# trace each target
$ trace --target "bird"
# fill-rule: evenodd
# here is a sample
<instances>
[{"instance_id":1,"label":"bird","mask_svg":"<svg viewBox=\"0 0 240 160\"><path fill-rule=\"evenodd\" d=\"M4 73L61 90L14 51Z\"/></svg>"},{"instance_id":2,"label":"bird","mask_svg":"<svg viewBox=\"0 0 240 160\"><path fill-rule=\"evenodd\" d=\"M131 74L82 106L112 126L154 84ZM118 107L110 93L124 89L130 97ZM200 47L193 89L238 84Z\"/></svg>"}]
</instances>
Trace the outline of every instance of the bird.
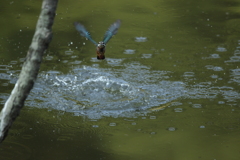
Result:
<instances>
[{"instance_id":1,"label":"bird","mask_svg":"<svg viewBox=\"0 0 240 160\"><path fill-rule=\"evenodd\" d=\"M113 35L116 35L119 28L121 24L121 20L118 19L112 24L111 25L105 33L103 40L98 43L92 39L91 35L90 34L87 30L82 24L78 22L74 22L74 25L76 29L80 34L82 36L86 38L92 42L96 47L97 59L100 60L104 60L105 58L105 49L107 42L111 39Z\"/></svg>"}]
</instances>

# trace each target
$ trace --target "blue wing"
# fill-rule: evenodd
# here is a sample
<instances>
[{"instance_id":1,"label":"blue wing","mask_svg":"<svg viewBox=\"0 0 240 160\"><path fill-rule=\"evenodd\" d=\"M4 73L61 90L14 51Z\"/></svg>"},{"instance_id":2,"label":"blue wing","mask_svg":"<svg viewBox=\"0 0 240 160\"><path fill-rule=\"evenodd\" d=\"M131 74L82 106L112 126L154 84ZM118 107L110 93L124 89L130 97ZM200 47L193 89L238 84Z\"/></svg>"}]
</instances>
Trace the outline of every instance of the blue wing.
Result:
<instances>
[{"instance_id":1,"label":"blue wing","mask_svg":"<svg viewBox=\"0 0 240 160\"><path fill-rule=\"evenodd\" d=\"M110 40L112 36L116 34L121 24L121 22L122 21L118 20L112 24L106 32L104 36L103 41L105 44Z\"/></svg>"},{"instance_id":2,"label":"blue wing","mask_svg":"<svg viewBox=\"0 0 240 160\"><path fill-rule=\"evenodd\" d=\"M74 22L75 27L78 32L79 32L81 36L85 37L90 40L90 41L96 45L98 44L92 39L90 34L85 28L83 25L77 22Z\"/></svg>"}]
</instances>

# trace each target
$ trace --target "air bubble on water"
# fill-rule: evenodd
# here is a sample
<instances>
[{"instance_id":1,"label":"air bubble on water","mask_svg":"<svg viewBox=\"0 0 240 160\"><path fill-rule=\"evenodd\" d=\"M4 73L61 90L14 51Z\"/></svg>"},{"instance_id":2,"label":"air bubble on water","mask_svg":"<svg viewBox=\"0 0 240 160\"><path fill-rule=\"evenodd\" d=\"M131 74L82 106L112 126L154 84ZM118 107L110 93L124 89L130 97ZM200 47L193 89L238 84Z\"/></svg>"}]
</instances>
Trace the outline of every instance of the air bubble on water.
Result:
<instances>
[{"instance_id":1,"label":"air bubble on water","mask_svg":"<svg viewBox=\"0 0 240 160\"><path fill-rule=\"evenodd\" d=\"M216 50L216 51L221 52L226 52L228 50L224 47L218 46Z\"/></svg>"},{"instance_id":2,"label":"air bubble on water","mask_svg":"<svg viewBox=\"0 0 240 160\"><path fill-rule=\"evenodd\" d=\"M135 50L131 49L126 49L124 52L124 54L134 54L135 52Z\"/></svg>"},{"instance_id":3,"label":"air bubble on water","mask_svg":"<svg viewBox=\"0 0 240 160\"><path fill-rule=\"evenodd\" d=\"M223 101L218 101L218 104L225 104L225 102Z\"/></svg>"},{"instance_id":4,"label":"air bubble on water","mask_svg":"<svg viewBox=\"0 0 240 160\"><path fill-rule=\"evenodd\" d=\"M156 116L150 116L150 119L156 119Z\"/></svg>"},{"instance_id":5,"label":"air bubble on water","mask_svg":"<svg viewBox=\"0 0 240 160\"><path fill-rule=\"evenodd\" d=\"M146 42L147 41L147 37L135 37L135 41L138 42Z\"/></svg>"},{"instance_id":6,"label":"air bubble on water","mask_svg":"<svg viewBox=\"0 0 240 160\"><path fill-rule=\"evenodd\" d=\"M169 131L175 131L177 129L174 127L170 127L166 129Z\"/></svg>"},{"instance_id":7,"label":"air bubble on water","mask_svg":"<svg viewBox=\"0 0 240 160\"><path fill-rule=\"evenodd\" d=\"M142 54L142 57L140 58L152 58L152 54Z\"/></svg>"},{"instance_id":8,"label":"air bubble on water","mask_svg":"<svg viewBox=\"0 0 240 160\"><path fill-rule=\"evenodd\" d=\"M116 123L110 123L109 126L116 126Z\"/></svg>"},{"instance_id":9,"label":"air bubble on water","mask_svg":"<svg viewBox=\"0 0 240 160\"><path fill-rule=\"evenodd\" d=\"M210 77L214 79L217 79L218 77L218 75L211 75Z\"/></svg>"},{"instance_id":10,"label":"air bubble on water","mask_svg":"<svg viewBox=\"0 0 240 160\"><path fill-rule=\"evenodd\" d=\"M174 112L183 112L183 109L181 108L176 108L175 107Z\"/></svg>"},{"instance_id":11,"label":"air bubble on water","mask_svg":"<svg viewBox=\"0 0 240 160\"><path fill-rule=\"evenodd\" d=\"M194 104L193 103L192 108L202 108L202 105L200 104Z\"/></svg>"}]
</instances>

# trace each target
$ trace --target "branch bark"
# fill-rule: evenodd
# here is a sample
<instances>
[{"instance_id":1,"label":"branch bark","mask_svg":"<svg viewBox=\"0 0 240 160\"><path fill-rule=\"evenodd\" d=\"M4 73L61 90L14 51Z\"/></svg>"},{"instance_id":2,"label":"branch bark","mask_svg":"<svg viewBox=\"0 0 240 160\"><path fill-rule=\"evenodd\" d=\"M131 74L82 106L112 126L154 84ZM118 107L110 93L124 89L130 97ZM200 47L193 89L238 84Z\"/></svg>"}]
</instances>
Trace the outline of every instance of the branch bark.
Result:
<instances>
[{"instance_id":1,"label":"branch bark","mask_svg":"<svg viewBox=\"0 0 240 160\"><path fill-rule=\"evenodd\" d=\"M13 122L19 114L21 109L24 105L24 102L33 87L35 81L36 81L43 55L46 49L47 49L52 38L52 30L51 30L53 23L57 6L58 0L43 0L41 11L37 24L35 33L33 37L32 42L27 53L26 59L24 63L18 80L15 85L14 89L12 91L10 96L6 102L0 114L0 144L4 140L7 135L8 131L11 126Z\"/></svg>"}]
</instances>

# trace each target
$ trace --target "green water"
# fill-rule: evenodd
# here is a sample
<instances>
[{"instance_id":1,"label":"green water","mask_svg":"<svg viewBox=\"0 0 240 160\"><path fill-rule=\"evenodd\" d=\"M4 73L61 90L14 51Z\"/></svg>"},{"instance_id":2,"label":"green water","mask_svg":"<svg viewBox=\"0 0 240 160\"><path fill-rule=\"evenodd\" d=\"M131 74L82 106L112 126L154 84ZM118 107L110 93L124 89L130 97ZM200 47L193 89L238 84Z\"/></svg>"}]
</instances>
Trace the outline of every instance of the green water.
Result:
<instances>
[{"instance_id":1,"label":"green water","mask_svg":"<svg viewBox=\"0 0 240 160\"><path fill-rule=\"evenodd\" d=\"M240 39L239 0L208 1L174 0L109 1L111 0L99 1L94 0L86 1L59 1L53 29L54 36L49 48L44 57L39 76L40 81L36 85L20 115L13 124L8 136L0 146L0 160L25 159L47 160L52 159L104 159L108 160L123 159L151 159L184 160L188 159L233 160L240 160L239 142L240 120L240 92L239 88L240 82ZM0 19L2 23L0 27L0 86L0 98L2 106L11 92L32 38L39 13L40 13L41 2L31 1L13 1L5 0L1 2ZM151 106L137 115L101 116L97 118L91 118L86 114L80 114L79 110L93 104L87 101L93 97L84 99L73 92L67 92L59 82L57 86L49 85L58 82L54 77L53 72L61 78L70 77L85 78L82 82L86 82L89 75L98 73L102 75L116 78L129 84L145 96ZM117 35L113 37L107 45L106 60L97 62L94 45L78 34L73 25L73 21L79 21L90 31L94 40L101 41L106 30L116 19L121 19L122 24ZM115 102L103 103L99 102L99 106L104 108L105 104L115 105L128 103L129 97L120 96ZM184 84L183 93L173 88L176 82ZM83 76L76 73L78 68L80 73L86 67L87 76ZM47 75L54 79L52 83L44 83ZM169 92L166 96L160 93L158 86ZM137 37L142 37L147 41L137 42ZM135 94L139 106L141 96ZM75 110L68 106L80 106ZM51 90L54 90L56 96L52 96ZM161 103L157 98L167 100ZM127 54L130 49L133 53ZM35 91L42 92L45 96ZM65 103L59 104L58 100ZM135 107L132 102L130 107ZM157 95L156 99L151 97ZM42 99L38 98L38 93Z\"/></svg>"}]
</instances>

